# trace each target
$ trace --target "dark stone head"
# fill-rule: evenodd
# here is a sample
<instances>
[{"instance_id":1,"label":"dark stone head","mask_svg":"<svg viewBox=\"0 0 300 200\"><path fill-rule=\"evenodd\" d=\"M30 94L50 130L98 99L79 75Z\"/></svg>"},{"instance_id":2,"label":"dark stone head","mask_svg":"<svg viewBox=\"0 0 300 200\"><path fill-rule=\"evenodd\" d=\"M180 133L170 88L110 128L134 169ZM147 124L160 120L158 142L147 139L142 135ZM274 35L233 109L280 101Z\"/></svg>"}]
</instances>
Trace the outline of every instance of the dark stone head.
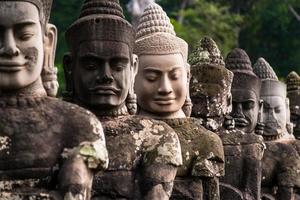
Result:
<instances>
[{"instance_id":1,"label":"dark stone head","mask_svg":"<svg viewBox=\"0 0 300 200\"><path fill-rule=\"evenodd\" d=\"M259 110L259 106L260 92L261 83L258 77L254 74L249 57L245 51L239 48L235 48L228 54L226 60L225 58L226 67L234 73L232 88L232 103L233 107L231 115L234 118L236 127L241 130L247 133L253 132L256 125Z\"/></svg>"},{"instance_id":2,"label":"dark stone head","mask_svg":"<svg viewBox=\"0 0 300 200\"><path fill-rule=\"evenodd\" d=\"M113 109L121 106L127 103L127 106L133 113L136 109L135 95L133 91L134 77L136 73L136 57L132 54L134 41L134 31L131 25L125 20L122 9L118 0L86 0L83 5L79 18L69 27L66 33L66 40L71 54L65 56L64 61L64 66L67 85L67 94L72 98L84 105L95 108L108 109Z\"/></svg>"},{"instance_id":3,"label":"dark stone head","mask_svg":"<svg viewBox=\"0 0 300 200\"><path fill-rule=\"evenodd\" d=\"M233 76L232 72L225 68L225 64L218 48L215 42L210 38L204 37L200 42L195 52L191 54L189 62L191 65L191 78L190 87L191 97L193 105L192 115L196 117L208 118L223 117L228 114L231 110L231 93L230 93Z\"/></svg>"}]
</instances>

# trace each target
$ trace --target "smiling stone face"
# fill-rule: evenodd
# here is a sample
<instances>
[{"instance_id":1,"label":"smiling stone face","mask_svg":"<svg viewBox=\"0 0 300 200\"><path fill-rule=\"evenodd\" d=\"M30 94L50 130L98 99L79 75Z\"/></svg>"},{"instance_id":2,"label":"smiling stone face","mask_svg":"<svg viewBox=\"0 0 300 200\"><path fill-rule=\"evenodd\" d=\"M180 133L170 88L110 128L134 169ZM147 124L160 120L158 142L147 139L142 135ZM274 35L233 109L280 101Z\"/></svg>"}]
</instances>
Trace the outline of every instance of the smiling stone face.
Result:
<instances>
[{"instance_id":1,"label":"smiling stone face","mask_svg":"<svg viewBox=\"0 0 300 200\"><path fill-rule=\"evenodd\" d=\"M159 55L144 55L140 56L139 70L138 74L136 78L135 90L137 94L138 98L138 103L142 110L151 113L155 113L158 115L165 116L174 115L176 113L182 112L182 107L185 101L187 93L187 89L186 85L187 81L187 73L183 59L182 55L178 53L179 54Z\"/></svg>"},{"instance_id":2,"label":"smiling stone face","mask_svg":"<svg viewBox=\"0 0 300 200\"><path fill-rule=\"evenodd\" d=\"M42 29L39 17L39 12L36 6L27 2L13 2L10 1L6 2L2 2L0 9L0 88L4 90L21 89L35 82L40 76L42 70L44 53L43 50L43 42Z\"/></svg>"}]
</instances>

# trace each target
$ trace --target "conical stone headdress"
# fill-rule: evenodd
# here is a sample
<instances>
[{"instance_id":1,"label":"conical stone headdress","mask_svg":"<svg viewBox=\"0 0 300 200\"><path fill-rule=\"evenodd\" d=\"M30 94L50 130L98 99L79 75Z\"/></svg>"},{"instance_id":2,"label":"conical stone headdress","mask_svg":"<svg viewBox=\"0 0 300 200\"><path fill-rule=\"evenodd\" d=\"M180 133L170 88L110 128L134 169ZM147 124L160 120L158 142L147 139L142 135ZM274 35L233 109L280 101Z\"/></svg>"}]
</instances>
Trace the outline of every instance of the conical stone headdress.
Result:
<instances>
[{"instance_id":1,"label":"conical stone headdress","mask_svg":"<svg viewBox=\"0 0 300 200\"><path fill-rule=\"evenodd\" d=\"M134 52L138 55L148 54L155 55L159 55L177 53L181 53L185 61L187 61L188 50L188 46L186 42L180 38L176 36L174 29L172 25L168 16L158 4L152 3L145 9L143 14L140 20L137 30L136 38Z\"/></svg>"},{"instance_id":2,"label":"conical stone headdress","mask_svg":"<svg viewBox=\"0 0 300 200\"><path fill-rule=\"evenodd\" d=\"M191 65L191 98L196 97L199 92L203 95L204 94L208 96L212 96L216 95L220 93L224 94L223 90L225 90L225 93L230 93L231 85L233 77L233 73L229 70L225 68L225 64L222 57L219 49L217 45L211 38L205 37L199 42L198 46L195 51L191 55L189 61Z\"/></svg>"},{"instance_id":3,"label":"conical stone headdress","mask_svg":"<svg viewBox=\"0 0 300 200\"><path fill-rule=\"evenodd\" d=\"M293 71L289 73L286 79L287 86L287 90L288 92L292 91L290 92L295 91L300 91L300 76L294 71Z\"/></svg>"},{"instance_id":4,"label":"conical stone headdress","mask_svg":"<svg viewBox=\"0 0 300 200\"><path fill-rule=\"evenodd\" d=\"M252 68L250 59L246 52L243 50L239 48L235 48L228 54L225 60L225 64L226 68L233 72L234 74L232 86L232 93L234 94L236 90L250 90L256 94L258 100L260 97L260 92L261 82L259 78L255 75Z\"/></svg>"},{"instance_id":5,"label":"conical stone headdress","mask_svg":"<svg viewBox=\"0 0 300 200\"><path fill-rule=\"evenodd\" d=\"M286 96L286 85L278 80L278 78L272 67L270 65L264 58L259 58L255 64L254 63L253 69L256 75L260 78L262 82L261 91L261 95L264 96L280 96L284 98L285 100Z\"/></svg>"},{"instance_id":6,"label":"conical stone headdress","mask_svg":"<svg viewBox=\"0 0 300 200\"><path fill-rule=\"evenodd\" d=\"M68 45L71 50L76 50L80 44L84 41L89 40L98 40L107 41L122 42L127 43L131 51L133 51L134 37L134 31L132 27L129 22L125 20L122 9L119 3L119 0L86 0L83 5L79 18L69 27L66 33L66 38Z\"/></svg>"},{"instance_id":7,"label":"conical stone headdress","mask_svg":"<svg viewBox=\"0 0 300 200\"><path fill-rule=\"evenodd\" d=\"M50 16L51 9L52 3L53 0L2 0L5 1L13 1L28 2L33 4L39 9L40 19L42 23L44 25L48 23Z\"/></svg>"},{"instance_id":8,"label":"conical stone headdress","mask_svg":"<svg viewBox=\"0 0 300 200\"><path fill-rule=\"evenodd\" d=\"M287 77L287 97L289 98L290 102L290 106L291 110L294 114L296 111L299 115L300 99L300 79L299 75L295 72L294 71L290 73L289 73Z\"/></svg>"}]
</instances>

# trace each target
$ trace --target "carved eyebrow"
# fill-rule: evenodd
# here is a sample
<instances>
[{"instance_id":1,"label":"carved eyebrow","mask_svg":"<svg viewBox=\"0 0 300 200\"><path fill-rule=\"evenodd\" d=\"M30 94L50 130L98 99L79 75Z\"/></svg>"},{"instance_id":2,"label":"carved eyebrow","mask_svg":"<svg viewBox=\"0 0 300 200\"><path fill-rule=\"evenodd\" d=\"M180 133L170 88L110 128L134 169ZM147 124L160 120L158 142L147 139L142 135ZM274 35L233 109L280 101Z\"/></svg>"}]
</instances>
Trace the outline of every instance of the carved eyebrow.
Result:
<instances>
[{"instance_id":1,"label":"carved eyebrow","mask_svg":"<svg viewBox=\"0 0 300 200\"><path fill-rule=\"evenodd\" d=\"M78 56L82 59L85 58L87 58L102 59L102 58L97 55L98 54L92 53L88 52L90 53L85 53L81 55Z\"/></svg>"},{"instance_id":2,"label":"carved eyebrow","mask_svg":"<svg viewBox=\"0 0 300 200\"><path fill-rule=\"evenodd\" d=\"M28 26L32 26L37 24L38 23L32 20L25 20L27 21L22 21L14 25L14 27L18 27L16 28L21 27Z\"/></svg>"},{"instance_id":3,"label":"carved eyebrow","mask_svg":"<svg viewBox=\"0 0 300 200\"><path fill-rule=\"evenodd\" d=\"M161 73L163 72L159 69L151 67L146 67L145 66L144 71L151 72ZM176 65L168 72L173 72L181 68L181 67Z\"/></svg>"}]
</instances>

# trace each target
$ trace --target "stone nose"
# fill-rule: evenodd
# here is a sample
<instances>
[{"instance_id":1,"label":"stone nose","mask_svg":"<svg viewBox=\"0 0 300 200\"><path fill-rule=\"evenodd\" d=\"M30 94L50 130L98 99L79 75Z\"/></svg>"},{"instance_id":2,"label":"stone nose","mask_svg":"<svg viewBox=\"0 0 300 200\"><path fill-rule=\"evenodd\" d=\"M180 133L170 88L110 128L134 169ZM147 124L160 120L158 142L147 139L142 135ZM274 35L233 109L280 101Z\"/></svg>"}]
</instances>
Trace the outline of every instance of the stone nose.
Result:
<instances>
[{"instance_id":1,"label":"stone nose","mask_svg":"<svg viewBox=\"0 0 300 200\"><path fill-rule=\"evenodd\" d=\"M108 84L113 82L113 78L110 65L108 61L105 61L102 67L102 71L101 69L97 77L97 82L103 84L105 83Z\"/></svg>"},{"instance_id":2,"label":"stone nose","mask_svg":"<svg viewBox=\"0 0 300 200\"><path fill-rule=\"evenodd\" d=\"M4 35L1 42L0 47L0 56L5 57L9 57L18 56L20 53L20 51L16 44L16 42L12 30L8 30L4 32Z\"/></svg>"},{"instance_id":3,"label":"stone nose","mask_svg":"<svg viewBox=\"0 0 300 200\"><path fill-rule=\"evenodd\" d=\"M158 90L158 93L161 94L168 94L172 93L173 89L170 81L168 77L166 76L162 76Z\"/></svg>"}]
</instances>

